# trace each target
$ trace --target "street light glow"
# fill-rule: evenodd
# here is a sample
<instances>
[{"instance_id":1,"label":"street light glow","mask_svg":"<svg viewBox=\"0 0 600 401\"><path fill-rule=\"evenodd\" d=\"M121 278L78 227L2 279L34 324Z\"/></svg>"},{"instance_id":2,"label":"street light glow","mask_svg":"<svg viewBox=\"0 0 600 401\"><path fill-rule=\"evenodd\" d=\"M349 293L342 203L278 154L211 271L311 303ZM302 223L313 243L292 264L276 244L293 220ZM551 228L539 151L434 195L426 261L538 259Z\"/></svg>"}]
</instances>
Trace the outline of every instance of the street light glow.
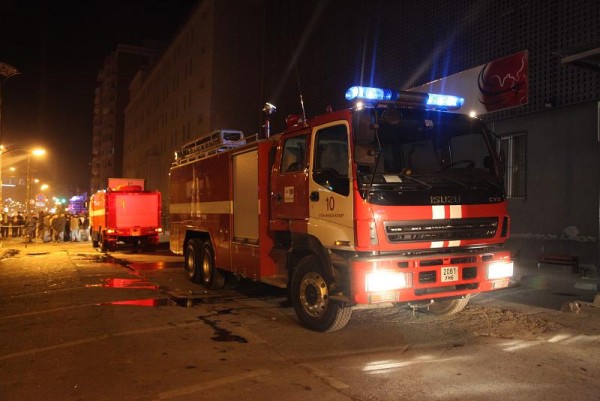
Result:
<instances>
[{"instance_id":1,"label":"street light glow","mask_svg":"<svg viewBox=\"0 0 600 401\"><path fill-rule=\"evenodd\" d=\"M38 147L34 148L8 148L0 144L0 172L2 168L2 163L1 156L14 151L18 151L26 153L27 157L27 165L26 192L25 211L26 215L30 213L31 201L31 184L32 180L31 173L31 155L38 157L46 154L46 149ZM3 206L3 197L0 191L0 202ZM36 184L40 182L38 179L33 180ZM1 177L0 179L0 188L1 186Z\"/></svg>"}]
</instances>

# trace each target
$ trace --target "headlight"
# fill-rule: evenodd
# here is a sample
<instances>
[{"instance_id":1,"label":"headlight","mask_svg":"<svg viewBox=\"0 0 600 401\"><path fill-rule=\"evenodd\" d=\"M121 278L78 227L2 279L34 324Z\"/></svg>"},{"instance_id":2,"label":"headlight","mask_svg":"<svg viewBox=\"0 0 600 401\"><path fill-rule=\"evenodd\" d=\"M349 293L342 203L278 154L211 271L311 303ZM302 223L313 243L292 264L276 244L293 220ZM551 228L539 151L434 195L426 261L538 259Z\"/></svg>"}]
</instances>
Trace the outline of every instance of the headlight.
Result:
<instances>
[{"instance_id":1,"label":"headlight","mask_svg":"<svg viewBox=\"0 0 600 401\"><path fill-rule=\"evenodd\" d=\"M513 277L513 262L508 262L501 261L497 262L493 262L489 264L488 269L488 279L496 279L509 277Z\"/></svg>"},{"instance_id":2,"label":"headlight","mask_svg":"<svg viewBox=\"0 0 600 401\"><path fill-rule=\"evenodd\" d=\"M412 273L408 273L384 271L375 271L366 274L365 287L366 292L380 292L408 288L412 287Z\"/></svg>"}]
</instances>

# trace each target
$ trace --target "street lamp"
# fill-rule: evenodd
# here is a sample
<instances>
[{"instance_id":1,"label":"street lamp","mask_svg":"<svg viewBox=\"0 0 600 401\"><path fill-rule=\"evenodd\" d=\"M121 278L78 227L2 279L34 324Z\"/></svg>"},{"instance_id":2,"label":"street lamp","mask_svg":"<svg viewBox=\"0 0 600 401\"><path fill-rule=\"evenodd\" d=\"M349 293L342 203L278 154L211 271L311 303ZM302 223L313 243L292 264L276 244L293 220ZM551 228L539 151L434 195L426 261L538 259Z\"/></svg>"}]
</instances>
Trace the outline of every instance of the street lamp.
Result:
<instances>
[{"instance_id":1,"label":"street lamp","mask_svg":"<svg viewBox=\"0 0 600 401\"><path fill-rule=\"evenodd\" d=\"M42 148L27 149L25 148L12 148L5 151L6 147L0 146L0 171L1 169L1 159L2 155L12 152L18 151L25 152L27 155L26 195L26 200L25 211L27 215L30 213L31 183L31 155L38 157L46 154L46 150Z\"/></svg>"},{"instance_id":2,"label":"street lamp","mask_svg":"<svg viewBox=\"0 0 600 401\"><path fill-rule=\"evenodd\" d=\"M0 203L3 207L2 178L1 173L2 160L1 159L3 146L1 145L3 141L2 130L2 86L6 80L7 80L11 77L19 74L18 70L10 65L0 62Z\"/></svg>"}]
</instances>

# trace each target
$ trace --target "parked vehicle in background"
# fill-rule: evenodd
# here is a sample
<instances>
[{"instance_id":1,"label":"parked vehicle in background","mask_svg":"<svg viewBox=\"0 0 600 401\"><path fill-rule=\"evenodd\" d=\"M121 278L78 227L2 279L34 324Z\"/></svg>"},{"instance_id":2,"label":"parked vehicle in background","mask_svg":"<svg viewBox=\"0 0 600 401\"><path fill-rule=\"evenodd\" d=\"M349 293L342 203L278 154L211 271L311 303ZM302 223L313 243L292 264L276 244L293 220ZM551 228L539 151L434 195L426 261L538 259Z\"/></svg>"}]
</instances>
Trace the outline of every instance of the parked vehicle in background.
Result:
<instances>
[{"instance_id":1,"label":"parked vehicle in background","mask_svg":"<svg viewBox=\"0 0 600 401\"><path fill-rule=\"evenodd\" d=\"M141 185L124 185L98 192L91 196L89 208L90 234L94 248L100 246L103 252L115 250L119 242L140 246L146 250L153 250L159 242L159 235L162 231L161 222L161 193L157 191L145 191Z\"/></svg>"}]
</instances>

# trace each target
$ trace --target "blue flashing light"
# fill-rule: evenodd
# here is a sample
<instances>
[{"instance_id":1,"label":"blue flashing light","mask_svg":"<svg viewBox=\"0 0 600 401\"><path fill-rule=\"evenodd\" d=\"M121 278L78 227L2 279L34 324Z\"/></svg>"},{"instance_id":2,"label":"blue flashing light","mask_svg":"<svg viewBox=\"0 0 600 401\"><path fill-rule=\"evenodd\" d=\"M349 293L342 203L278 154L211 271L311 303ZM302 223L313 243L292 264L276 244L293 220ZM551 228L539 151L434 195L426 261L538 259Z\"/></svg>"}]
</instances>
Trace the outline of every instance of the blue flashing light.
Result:
<instances>
[{"instance_id":1,"label":"blue flashing light","mask_svg":"<svg viewBox=\"0 0 600 401\"><path fill-rule=\"evenodd\" d=\"M440 107L444 107L450 109L459 109L464 103L464 98L456 96L429 93L427 103L428 106Z\"/></svg>"},{"instance_id":2,"label":"blue flashing light","mask_svg":"<svg viewBox=\"0 0 600 401\"><path fill-rule=\"evenodd\" d=\"M372 87L354 86L349 88L346 92L345 97L348 101L357 100L395 100L396 97L395 92L389 89L385 89Z\"/></svg>"},{"instance_id":3,"label":"blue flashing light","mask_svg":"<svg viewBox=\"0 0 600 401\"><path fill-rule=\"evenodd\" d=\"M456 96L439 94L404 91L397 92L393 90L373 87L353 86L346 91L345 98L349 101L397 101L408 104L417 104L429 106L435 108L450 110L458 110L464 103L464 98Z\"/></svg>"}]
</instances>

